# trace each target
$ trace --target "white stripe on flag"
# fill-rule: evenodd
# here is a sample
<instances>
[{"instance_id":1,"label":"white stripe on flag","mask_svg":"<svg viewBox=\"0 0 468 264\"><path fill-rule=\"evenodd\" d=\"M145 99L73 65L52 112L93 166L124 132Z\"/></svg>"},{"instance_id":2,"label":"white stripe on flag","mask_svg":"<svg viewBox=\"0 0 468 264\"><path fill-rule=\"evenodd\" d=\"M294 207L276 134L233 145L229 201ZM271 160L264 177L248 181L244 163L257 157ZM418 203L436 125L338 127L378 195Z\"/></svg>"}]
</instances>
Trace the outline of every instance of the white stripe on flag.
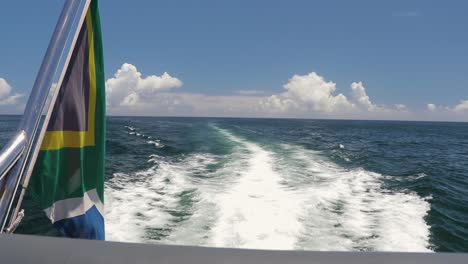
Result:
<instances>
[{"instance_id":1,"label":"white stripe on flag","mask_svg":"<svg viewBox=\"0 0 468 264\"><path fill-rule=\"evenodd\" d=\"M52 206L44 210L49 219L54 223L61 220L78 216L85 214L91 207L95 205L100 214L104 217L104 206L99 197L96 188L85 193L83 197L66 199L55 202Z\"/></svg>"}]
</instances>

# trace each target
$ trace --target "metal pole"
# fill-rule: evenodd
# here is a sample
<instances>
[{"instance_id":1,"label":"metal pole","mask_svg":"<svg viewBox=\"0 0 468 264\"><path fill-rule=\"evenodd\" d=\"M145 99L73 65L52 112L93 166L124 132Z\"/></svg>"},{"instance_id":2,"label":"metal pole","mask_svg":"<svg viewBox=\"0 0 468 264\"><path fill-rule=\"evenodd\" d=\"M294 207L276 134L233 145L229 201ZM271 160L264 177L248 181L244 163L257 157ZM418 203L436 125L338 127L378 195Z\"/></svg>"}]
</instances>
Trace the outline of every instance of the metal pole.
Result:
<instances>
[{"instance_id":1,"label":"metal pole","mask_svg":"<svg viewBox=\"0 0 468 264\"><path fill-rule=\"evenodd\" d=\"M25 137L25 132L21 131L16 134L7 144L3 149L0 155L0 181L3 179L16 163L20 157L24 150L26 144Z\"/></svg>"},{"instance_id":2,"label":"metal pole","mask_svg":"<svg viewBox=\"0 0 468 264\"><path fill-rule=\"evenodd\" d=\"M43 139L45 135L47 128L54 106L65 76L75 46L82 26L85 20L86 16L91 0L85 0L85 2L81 16L77 25L77 30L76 30L64 65L58 82L55 90L51 100L49 108L44 119L43 125L37 137L36 143L30 152L31 154L29 161L26 166L23 175L21 182L21 192L17 202L16 207L12 216L10 220L10 226L8 226L7 232L14 232L15 228L20 223L17 222L16 226L12 226L15 220L20 212L21 207L29 182L31 176L34 168L35 163L39 153Z\"/></svg>"},{"instance_id":3,"label":"metal pole","mask_svg":"<svg viewBox=\"0 0 468 264\"><path fill-rule=\"evenodd\" d=\"M20 123L19 130L24 130L26 143L24 154L19 159L10 172L5 178L1 180L0 217L1 224L0 227L0 232L4 231L5 225L20 181L36 137L36 133L42 117L42 112L48 96L55 75L58 69L62 55L66 47L67 41L73 29L74 22L77 15L83 13L81 2L87 0L67 0L64 5L63 9L56 26L47 50L37 76L25 109L23 117Z\"/></svg>"}]
</instances>

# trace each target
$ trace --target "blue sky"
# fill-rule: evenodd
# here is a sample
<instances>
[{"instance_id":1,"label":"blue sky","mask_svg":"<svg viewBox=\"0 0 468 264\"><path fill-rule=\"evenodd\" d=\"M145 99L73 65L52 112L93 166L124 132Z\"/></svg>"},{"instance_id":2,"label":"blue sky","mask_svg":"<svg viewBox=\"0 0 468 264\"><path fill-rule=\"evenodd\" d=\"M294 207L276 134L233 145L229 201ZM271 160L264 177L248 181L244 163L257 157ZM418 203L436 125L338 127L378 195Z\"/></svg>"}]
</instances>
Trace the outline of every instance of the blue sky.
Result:
<instances>
[{"instance_id":1,"label":"blue sky","mask_svg":"<svg viewBox=\"0 0 468 264\"><path fill-rule=\"evenodd\" d=\"M278 1L142 1L101 0L100 5L105 51L106 79L115 78L109 84L110 114L132 113L140 115L194 115L364 118L425 119L443 119L468 120L468 89L468 15L468 1L304 1L300 0ZM20 111L32 84L64 0L49 1L9 1L3 4L0 13L0 77L6 81L11 89L10 96L19 93L25 97L14 99L15 107L0 105L0 113ZM114 77L118 69L128 72L127 76ZM144 87L138 84L147 76L152 76ZM353 82L362 84L355 89L351 88ZM161 77L165 71L169 77ZM337 84L330 88L330 82Z\"/></svg>"}]
</instances>

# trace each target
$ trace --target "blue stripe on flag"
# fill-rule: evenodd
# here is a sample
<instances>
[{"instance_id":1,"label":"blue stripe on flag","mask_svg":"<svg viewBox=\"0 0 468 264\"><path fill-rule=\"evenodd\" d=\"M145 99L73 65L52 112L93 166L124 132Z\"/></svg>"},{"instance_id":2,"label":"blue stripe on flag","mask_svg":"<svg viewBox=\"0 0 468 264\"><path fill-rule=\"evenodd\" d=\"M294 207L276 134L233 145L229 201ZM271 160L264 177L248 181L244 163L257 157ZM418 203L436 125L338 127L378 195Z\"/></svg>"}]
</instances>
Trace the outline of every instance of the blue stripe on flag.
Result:
<instances>
[{"instance_id":1,"label":"blue stripe on flag","mask_svg":"<svg viewBox=\"0 0 468 264\"><path fill-rule=\"evenodd\" d=\"M54 225L64 236L72 238L79 238L88 239L103 240L105 239L104 218L97 209L96 206L92 206L85 214L71 218L61 220L54 223Z\"/></svg>"}]
</instances>

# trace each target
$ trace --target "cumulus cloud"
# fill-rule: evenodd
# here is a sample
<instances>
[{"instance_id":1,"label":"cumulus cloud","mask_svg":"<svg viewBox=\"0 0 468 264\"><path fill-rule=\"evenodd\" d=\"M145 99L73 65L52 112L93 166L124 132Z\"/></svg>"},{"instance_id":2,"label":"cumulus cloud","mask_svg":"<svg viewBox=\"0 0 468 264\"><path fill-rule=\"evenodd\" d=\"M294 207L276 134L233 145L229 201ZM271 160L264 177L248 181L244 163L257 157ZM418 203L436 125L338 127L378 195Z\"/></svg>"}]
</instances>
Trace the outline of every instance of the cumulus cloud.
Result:
<instances>
[{"instance_id":1,"label":"cumulus cloud","mask_svg":"<svg viewBox=\"0 0 468 264\"><path fill-rule=\"evenodd\" d=\"M303 75L294 75L283 86L283 92L265 96L263 91L255 90L237 90L238 95L224 96L182 92L174 89L182 86L182 81L166 73L161 76L153 76L143 77L134 65L126 63L106 82L109 112L113 114L166 115L234 116L267 117L358 117L366 114L399 113L408 112L407 106L398 103L392 109L374 104L368 95L362 82L352 82L349 98L342 93L337 93L337 85L314 72Z\"/></svg>"},{"instance_id":2,"label":"cumulus cloud","mask_svg":"<svg viewBox=\"0 0 468 264\"><path fill-rule=\"evenodd\" d=\"M468 100L461 100L459 103L452 106L430 103L426 104L426 109L425 113L421 113L419 120L431 120L454 121L468 121Z\"/></svg>"},{"instance_id":3,"label":"cumulus cloud","mask_svg":"<svg viewBox=\"0 0 468 264\"><path fill-rule=\"evenodd\" d=\"M369 111L372 112L379 109L377 106L372 103L368 95L367 95L365 87L364 87L362 82L354 82L351 84L352 94L354 99L356 100L357 104L363 107Z\"/></svg>"},{"instance_id":4,"label":"cumulus cloud","mask_svg":"<svg viewBox=\"0 0 468 264\"><path fill-rule=\"evenodd\" d=\"M304 75L295 75L283 86L286 91L282 93L272 95L260 102L261 109L275 113L287 113L303 117L314 114L321 114L330 117L355 117L359 115L371 118L376 118L383 115L389 115L393 113L400 113L409 112L406 106L402 104L395 104L394 107L387 107L373 103L367 93L366 89L361 81L351 83L350 88L351 88L349 98L342 93L337 93L337 88L336 83L327 80L323 77L314 72Z\"/></svg>"},{"instance_id":5,"label":"cumulus cloud","mask_svg":"<svg viewBox=\"0 0 468 264\"><path fill-rule=\"evenodd\" d=\"M336 85L334 82L328 81L314 72L312 72L306 75L295 75L283 86L286 91L280 94L273 95L260 102L261 108L266 111L277 112L287 112L291 111L295 112L299 111L306 112L308 111L323 112L327 113L344 111L355 107L355 105L349 102L347 98L341 93L334 95L336 89Z\"/></svg>"},{"instance_id":6,"label":"cumulus cloud","mask_svg":"<svg viewBox=\"0 0 468 264\"><path fill-rule=\"evenodd\" d=\"M468 111L468 100L463 100L453 108L455 110L453 111L459 112L463 112Z\"/></svg>"},{"instance_id":7,"label":"cumulus cloud","mask_svg":"<svg viewBox=\"0 0 468 264\"><path fill-rule=\"evenodd\" d=\"M365 86L362 81L353 82L342 92L338 91L336 82L326 79L315 72L311 72L304 75L293 75L283 86L283 91L271 94L261 90L245 89L236 91L234 95L216 95L184 92L181 88L183 84L181 80L165 72L160 75L143 76L136 66L125 62L106 83L107 108L110 115L156 115L179 116L274 117L378 119L461 120L466 121L468 117L468 100L463 100L452 106L437 105L431 102L425 106L425 111L412 111L406 105L395 102L389 106L378 104L371 99ZM23 105L20 99L23 95L13 92L11 85L4 79L0 77L0 113L21 113Z\"/></svg>"},{"instance_id":8,"label":"cumulus cloud","mask_svg":"<svg viewBox=\"0 0 468 264\"><path fill-rule=\"evenodd\" d=\"M430 103L426 105L427 110L432 111L430 112L435 112L437 110L437 106L434 104Z\"/></svg>"},{"instance_id":9,"label":"cumulus cloud","mask_svg":"<svg viewBox=\"0 0 468 264\"><path fill-rule=\"evenodd\" d=\"M124 63L116 72L113 77L106 81L107 101L109 113L116 115L156 115L179 116L226 116L249 117L289 117L312 118L345 118L368 119L418 119L418 114L422 119L433 118L448 120L452 115L459 119L464 119L463 113L468 112L468 100L461 101L458 105L451 107L437 106L433 104L427 104L426 109L432 112L431 117L421 112L414 112L405 105L400 103L396 103L386 106L375 103L368 94L367 90L362 81L352 82L343 93L339 92L336 83L325 78L314 72L303 75L293 75L283 86L283 91L268 95L264 91L254 90L238 90L235 95L215 95L185 92L180 88L183 84L181 80L166 73L159 76L153 75L144 77L133 64Z\"/></svg>"},{"instance_id":10,"label":"cumulus cloud","mask_svg":"<svg viewBox=\"0 0 468 264\"><path fill-rule=\"evenodd\" d=\"M1 78L0 79L0 105L13 105L17 104L19 100L24 95L20 94L12 94L12 88L5 79Z\"/></svg>"},{"instance_id":11,"label":"cumulus cloud","mask_svg":"<svg viewBox=\"0 0 468 264\"><path fill-rule=\"evenodd\" d=\"M184 82L166 72L159 76L153 75L144 77L133 64L124 63L117 71L114 76L106 81L107 105L110 114L121 115L185 115L208 116L255 116L255 107L259 100L259 96L253 96L261 91L243 90L238 95L226 96L207 95L198 93L176 92L174 90L181 87Z\"/></svg>"},{"instance_id":12,"label":"cumulus cloud","mask_svg":"<svg viewBox=\"0 0 468 264\"><path fill-rule=\"evenodd\" d=\"M461 100L459 103L454 106L446 106L440 105L438 106L432 103L427 104L426 107L427 110L433 113L443 113L462 114L468 113L468 100Z\"/></svg>"},{"instance_id":13,"label":"cumulus cloud","mask_svg":"<svg viewBox=\"0 0 468 264\"><path fill-rule=\"evenodd\" d=\"M151 101L158 93L181 87L184 84L178 78L172 77L169 73L165 72L160 76L152 75L143 78L142 75L133 64L124 63L119 70L115 73L114 77L107 80L106 83L107 103L108 107L114 107L124 105L129 106Z\"/></svg>"},{"instance_id":14,"label":"cumulus cloud","mask_svg":"<svg viewBox=\"0 0 468 264\"><path fill-rule=\"evenodd\" d=\"M395 104L395 108L397 111L401 111L404 112L409 111L406 105L402 104Z\"/></svg>"}]
</instances>

